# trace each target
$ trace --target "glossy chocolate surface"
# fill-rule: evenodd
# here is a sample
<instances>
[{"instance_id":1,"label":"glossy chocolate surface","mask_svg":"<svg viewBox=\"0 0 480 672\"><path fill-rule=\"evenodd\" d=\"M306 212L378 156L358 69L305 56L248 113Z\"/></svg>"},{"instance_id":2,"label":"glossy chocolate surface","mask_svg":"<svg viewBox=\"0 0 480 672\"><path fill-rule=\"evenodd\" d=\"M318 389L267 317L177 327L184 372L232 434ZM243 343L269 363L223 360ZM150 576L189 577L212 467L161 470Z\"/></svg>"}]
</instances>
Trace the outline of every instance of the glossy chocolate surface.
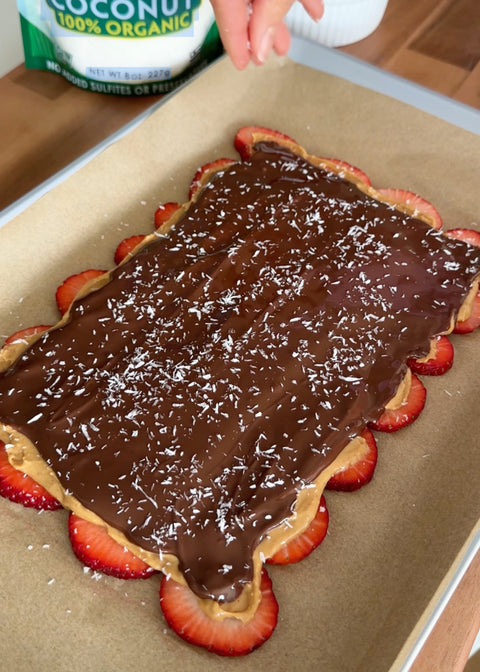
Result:
<instances>
[{"instance_id":1,"label":"glossy chocolate surface","mask_svg":"<svg viewBox=\"0 0 480 672\"><path fill-rule=\"evenodd\" d=\"M147 246L133 259L113 271L111 283L74 304L70 322L40 338L0 379L0 419L29 437L64 485L82 503L147 551L176 554L188 584L200 596L230 601L252 577L252 553L269 529L290 515L297 496L382 409L394 394L405 372L406 357L426 355L431 337L446 330L480 268L480 250L442 236L427 225L369 197L347 181L327 173L273 143L259 143L251 161L218 173L170 234Z\"/></svg>"}]
</instances>

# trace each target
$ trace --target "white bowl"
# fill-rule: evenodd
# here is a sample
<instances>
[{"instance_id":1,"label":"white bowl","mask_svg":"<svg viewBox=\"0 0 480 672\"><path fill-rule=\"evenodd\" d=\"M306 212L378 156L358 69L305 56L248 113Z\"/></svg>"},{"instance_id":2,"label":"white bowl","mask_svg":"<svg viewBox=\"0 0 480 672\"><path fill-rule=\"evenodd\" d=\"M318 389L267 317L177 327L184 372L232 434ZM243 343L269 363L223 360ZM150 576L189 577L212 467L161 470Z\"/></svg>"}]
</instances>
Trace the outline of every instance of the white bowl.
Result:
<instances>
[{"instance_id":1,"label":"white bowl","mask_svg":"<svg viewBox=\"0 0 480 672\"><path fill-rule=\"evenodd\" d=\"M324 0L324 6L325 10L322 19L316 22L311 19L299 2L295 2L286 17L286 22L292 34L332 47L343 46L361 40L373 32L381 22L389 0Z\"/></svg>"}]
</instances>

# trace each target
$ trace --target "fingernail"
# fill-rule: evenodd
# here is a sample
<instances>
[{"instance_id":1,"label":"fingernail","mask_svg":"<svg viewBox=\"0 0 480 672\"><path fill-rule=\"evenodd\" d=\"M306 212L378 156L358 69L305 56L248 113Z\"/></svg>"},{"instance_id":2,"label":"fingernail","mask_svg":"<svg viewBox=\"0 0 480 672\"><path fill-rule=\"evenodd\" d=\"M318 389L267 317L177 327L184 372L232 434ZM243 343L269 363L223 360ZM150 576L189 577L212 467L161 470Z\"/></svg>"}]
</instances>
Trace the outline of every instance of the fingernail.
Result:
<instances>
[{"instance_id":1,"label":"fingernail","mask_svg":"<svg viewBox=\"0 0 480 672\"><path fill-rule=\"evenodd\" d=\"M264 34L261 39L257 56L258 60L262 63L266 61L271 50L273 45L274 35L274 28L269 28Z\"/></svg>"}]
</instances>

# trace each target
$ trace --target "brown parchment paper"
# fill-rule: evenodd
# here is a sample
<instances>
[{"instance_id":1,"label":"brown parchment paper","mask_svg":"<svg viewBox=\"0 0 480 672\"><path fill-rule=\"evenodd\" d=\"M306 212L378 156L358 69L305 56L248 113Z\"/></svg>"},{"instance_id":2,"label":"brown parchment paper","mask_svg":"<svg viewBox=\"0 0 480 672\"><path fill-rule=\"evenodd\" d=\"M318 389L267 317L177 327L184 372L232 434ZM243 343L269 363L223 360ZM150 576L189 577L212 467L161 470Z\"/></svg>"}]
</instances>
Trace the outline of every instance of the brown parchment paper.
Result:
<instances>
[{"instance_id":1,"label":"brown parchment paper","mask_svg":"<svg viewBox=\"0 0 480 672\"><path fill-rule=\"evenodd\" d=\"M157 576L146 581L126 582L86 572L70 551L66 528L66 512L35 512L1 499L0 504L0 664L3 671L62 672L172 670L194 671L315 670L326 672L381 672L399 669L414 637L434 606L439 588L447 582L480 518L480 418L479 333L454 337L455 365L444 377L424 379L428 392L426 408L415 424L393 435L378 435L379 461L373 482L356 493L326 493L331 522L328 535L319 549L299 565L269 569L280 608L279 623L270 641L245 659L224 660L188 646L167 629L159 608ZM23 326L56 322L54 291L67 275L88 268L110 268L115 245L125 236L152 231L153 210L163 201L186 200L189 182L198 165L223 155L236 157L231 141L238 126L257 123L285 131L314 154L342 158L364 169L375 186L395 186L415 191L436 204L447 227L479 227L480 138L402 103L284 59L274 59L263 67L237 72L223 59L157 109L146 121L0 229L0 335L5 336Z\"/></svg>"}]
</instances>

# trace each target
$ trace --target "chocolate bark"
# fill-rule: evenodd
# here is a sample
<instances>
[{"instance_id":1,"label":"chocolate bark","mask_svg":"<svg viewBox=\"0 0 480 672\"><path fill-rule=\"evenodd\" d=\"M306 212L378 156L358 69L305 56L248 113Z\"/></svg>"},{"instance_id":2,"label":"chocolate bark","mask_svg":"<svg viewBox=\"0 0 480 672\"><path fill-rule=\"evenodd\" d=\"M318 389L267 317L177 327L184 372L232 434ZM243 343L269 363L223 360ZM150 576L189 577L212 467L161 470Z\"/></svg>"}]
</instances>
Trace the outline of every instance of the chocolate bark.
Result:
<instances>
[{"instance_id":1,"label":"chocolate bark","mask_svg":"<svg viewBox=\"0 0 480 672\"><path fill-rule=\"evenodd\" d=\"M229 602L252 580L252 553L269 531L291 515L299 491L308 486L390 401L405 374L407 358L428 354L431 337L446 331L480 269L480 249L446 238L423 222L369 196L347 180L313 165L285 147L262 141L249 161L216 173L173 229L141 250L134 258L112 271L110 283L74 303L67 323L41 336L0 379L0 420L30 439L66 489L84 505L145 550L176 555L186 580L197 595Z\"/></svg>"}]
</instances>

